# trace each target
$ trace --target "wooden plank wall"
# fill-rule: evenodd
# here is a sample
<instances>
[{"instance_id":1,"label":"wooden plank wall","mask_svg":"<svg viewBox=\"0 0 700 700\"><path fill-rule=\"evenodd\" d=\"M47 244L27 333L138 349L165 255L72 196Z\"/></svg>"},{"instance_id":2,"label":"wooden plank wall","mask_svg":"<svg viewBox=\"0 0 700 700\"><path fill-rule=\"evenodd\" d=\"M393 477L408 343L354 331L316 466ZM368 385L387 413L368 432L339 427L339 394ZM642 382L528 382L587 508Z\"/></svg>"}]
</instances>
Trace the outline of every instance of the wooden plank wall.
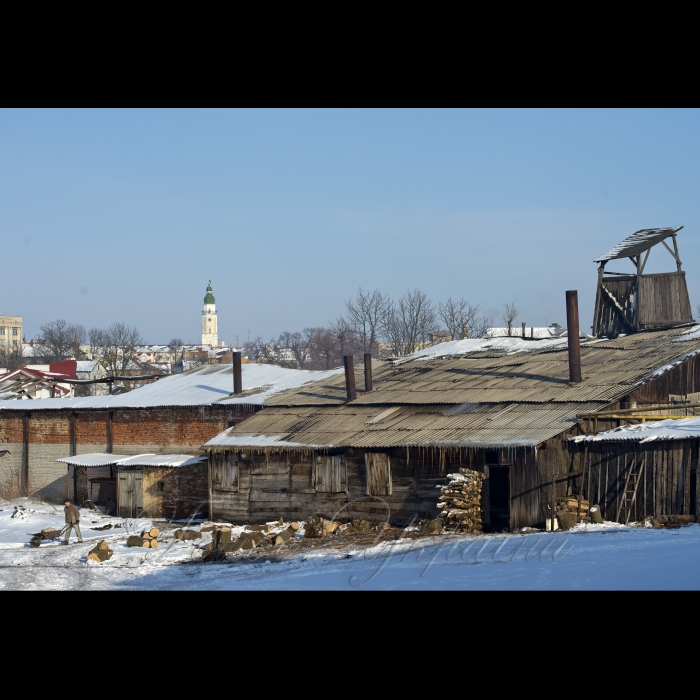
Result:
<instances>
[{"instance_id":1,"label":"wooden plank wall","mask_svg":"<svg viewBox=\"0 0 700 700\"><path fill-rule=\"evenodd\" d=\"M613 338L620 334L629 332L622 321L619 315L605 294L597 294L598 311L597 315L598 321L597 327L594 331L594 335ZM634 276L617 278L613 277L603 277L603 283L618 301L625 312L625 317L630 325L634 327L634 306L630 298L637 280Z\"/></svg>"},{"instance_id":2,"label":"wooden plank wall","mask_svg":"<svg viewBox=\"0 0 700 700\"><path fill-rule=\"evenodd\" d=\"M694 487L697 483L698 441L686 440L682 441L669 441L646 445L636 443L618 442L597 443L590 446L588 456L588 475L584 490L591 504L598 504L605 520L615 521L629 470L633 463L644 466L634 506L628 520L637 522L647 516L683 514L697 514L697 491ZM692 493L696 497L691 500Z\"/></svg>"},{"instance_id":3,"label":"wooden plank wall","mask_svg":"<svg viewBox=\"0 0 700 700\"><path fill-rule=\"evenodd\" d=\"M690 304L684 272L642 275L640 286L640 322L642 328L674 323L686 323L692 321L692 309Z\"/></svg>"}]
</instances>

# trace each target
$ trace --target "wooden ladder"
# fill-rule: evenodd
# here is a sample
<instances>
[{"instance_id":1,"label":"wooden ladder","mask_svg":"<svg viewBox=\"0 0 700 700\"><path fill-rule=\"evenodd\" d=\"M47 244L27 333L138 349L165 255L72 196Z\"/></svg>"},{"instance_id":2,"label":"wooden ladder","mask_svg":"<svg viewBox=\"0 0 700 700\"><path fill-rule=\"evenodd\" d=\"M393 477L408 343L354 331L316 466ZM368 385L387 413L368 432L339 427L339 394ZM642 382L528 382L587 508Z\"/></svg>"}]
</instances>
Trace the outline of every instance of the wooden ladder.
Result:
<instances>
[{"instance_id":1,"label":"wooden ladder","mask_svg":"<svg viewBox=\"0 0 700 700\"><path fill-rule=\"evenodd\" d=\"M637 460L636 454L629 469L617 513L616 521L621 522L620 517L624 514L626 524L635 502L639 485L642 479L646 459Z\"/></svg>"}]
</instances>

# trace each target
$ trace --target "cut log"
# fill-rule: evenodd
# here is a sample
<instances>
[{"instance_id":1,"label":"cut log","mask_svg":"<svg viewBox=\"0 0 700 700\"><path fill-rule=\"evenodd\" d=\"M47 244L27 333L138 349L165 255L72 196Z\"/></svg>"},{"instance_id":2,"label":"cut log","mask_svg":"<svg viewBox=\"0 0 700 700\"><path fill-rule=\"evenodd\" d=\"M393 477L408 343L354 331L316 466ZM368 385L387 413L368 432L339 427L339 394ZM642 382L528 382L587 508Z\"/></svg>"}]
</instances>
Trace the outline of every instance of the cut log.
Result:
<instances>
[{"instance_id":1,"label":"cut log","mask_svg":"<svg viewBox=\"0 0 700 700\"><path fill-rule=\"evenodd\" d=\"M110 549L106 541L102 540L88 553L88 560L93 561L102 562L110 559L113 553L113 549Z\"/></svg>"},{"instance_id":2,"label":"cut log","mask_svg":"<svg viewBox=\"0 0 700 700\"><path fill-rule=\"evenodd\" d=\"M129 547L148 547L147 541L143 538L136 535L131 535L127 540L126 545Z\"/></svg>"},{"instance_id":3,"label":"cut log","mask_svg":"<svg viewBox=\"0 0 700 700\"><path fill-rule=\"evenodd\" d=\"M33 548L39 548L43 537L35 535L30 539L29 545Z\"/></svg>"},{"instance_id":4,"label":"cut log","mask_svg":"<svg viewBox=\"0 0 700 700\"><path fill-rule=\"evenodd\" d=\"M150 540L149 539L150 548L153 549L157 549L158 545L158 540L154 538Z\"/></svg>"},{"instance_id":5,"label":"cut log","mask_svg":"<svg viewBox=\"0 0 700 700\"><path fill-rule=\"evenodd\" d=\"M296 522L292 522L289 527L296 531L299 529L299 524Z\"/></svg>"},{"instance_id":6,"label":"cut log","mask_svg":"<svg viewBox=\"0 0 700 700\"><path fill-rule=\"evenodd\" d=\"M295 537L296 531L290 526L285 530L277 534L274 538L274 544L277 545L284 544Z\"/></svg>"},{"instance_id":7,"label":"cut log","mask_svg":"<svg viewBox=\"0 0 700 700\"><path fill-rule=\"evenodd\" d=\"M156 538L160 533L160 529L154 527L149 530L149 534L152 538Z\"/></svg>"},{"instance_id":8,"label":"cut log","mask_svg":"<svg viewBox=\"0 0 700 700\"><path fill-rule=\"evenodd\" d=\"M225 545L231 542L231 527L222 527L216 529L212 531L212 543L214 549L220 549Z\"/></svg>"}]
</instances>

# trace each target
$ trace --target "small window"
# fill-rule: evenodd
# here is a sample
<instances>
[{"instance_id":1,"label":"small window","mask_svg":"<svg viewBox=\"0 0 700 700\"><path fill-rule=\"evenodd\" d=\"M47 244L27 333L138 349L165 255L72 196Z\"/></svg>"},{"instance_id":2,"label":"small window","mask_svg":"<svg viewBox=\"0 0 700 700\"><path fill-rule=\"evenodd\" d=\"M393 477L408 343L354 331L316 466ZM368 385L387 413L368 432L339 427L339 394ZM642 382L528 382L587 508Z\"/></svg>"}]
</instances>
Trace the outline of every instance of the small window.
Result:
<instances>
[{"instance_id":1,"label":"small window","mask_svg":"<svg viewBox=\"0 0 700 700\"><path fill-rule=\"evenodd\" d=\"M392 483L390 461L389 455L384 453L366 453L365 458L367 478L367 488L366 492L368 495L381 496L391 495L393 490Z\"/></svg>"},{"instance_id":2,"label":"small window","mask_svg":"<svg viewBox=\"0 0 700 700\"><path fill-rule=\"evenodd\" d=\"M0 335L4 335L6 334L6 330L4 326L0 326Z\"/></svg>"},{"instance_id":3,"label":"small window","mask_svg":"<svg viewBox=\"0 0 700 700\"><path fill-rule=\"evenodd\" d=\"M312 472L312 477L314 486L317 492L338 493L347 491L347 465L345 455L327 456L329 455L319 455L315 457Z\"/></svg>"},{"instance_id":4,"label":"small window","mask_svg":"<svg viewBox=\"0 0 700 700\"><path fill-rule=\"evenodd\" d=\"M210 458L211 462L211 471L212 489L222 491L238 491L238 462L235 454L229 453L213 453Z\"/></svg>"},{"instance_id":5,"label":"small window","mask_svg":"<svg viewBox=\"0 0 700 700\"><path fill-rule=\"evenodd\" d=\"M19 328L17 327L13 327L12 330L12 335L15 336L19 335Z\"/></svg>"},{"instance_id":6,"label":"small window","mask_svg":"<svg viewBox=\"0 0 700 700\"><path fill-rule=\"evenodd\" d=\"M164 492L165 490L165 485L164 481L159 481L157 485L157 490L160 492Z\"/></svg>"}]
</instances>

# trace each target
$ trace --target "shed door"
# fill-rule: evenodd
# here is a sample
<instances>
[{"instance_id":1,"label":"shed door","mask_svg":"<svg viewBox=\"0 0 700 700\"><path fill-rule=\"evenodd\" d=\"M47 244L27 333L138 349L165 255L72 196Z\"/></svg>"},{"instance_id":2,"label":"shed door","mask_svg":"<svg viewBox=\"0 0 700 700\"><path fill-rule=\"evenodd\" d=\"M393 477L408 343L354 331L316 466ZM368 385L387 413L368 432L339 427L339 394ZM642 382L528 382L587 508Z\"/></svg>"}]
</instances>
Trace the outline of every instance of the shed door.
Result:
<instances>
[{"instance_id":1,"label":"shed door","mask_svg":"<svg viewBox=\"0 0 700 700\"><path fill-rule=\"evenodd\" d=\"M392 494L392 481L389 455L384 453L365 453L365 457L367 478L367 495L384 496Z\"/></svg>"},{"instance_id":2,"label":"shed door","mask_svg":"<svg viewBox=\"0 0 700 700\"><path fill-rule=\"evenodd\" d=\"M136 518L142 513L142 472L136 470L124 471L120 470L118 481L119 497L118 501L119 505L119 517L125 517Z\"/></svg>"},{"instance_id":3,"label":"shed door","mask_svg":"<svg viewBox=\"0 0 700 700\"><path fill-rule=\"evenodd\" d=\"M318 456L314 462L313 469L313 481L317 492L321 492L336 493L345 492L347 488L347 467L345 455L337 455L333 456Z\"/></svg>"}]
</instances>

